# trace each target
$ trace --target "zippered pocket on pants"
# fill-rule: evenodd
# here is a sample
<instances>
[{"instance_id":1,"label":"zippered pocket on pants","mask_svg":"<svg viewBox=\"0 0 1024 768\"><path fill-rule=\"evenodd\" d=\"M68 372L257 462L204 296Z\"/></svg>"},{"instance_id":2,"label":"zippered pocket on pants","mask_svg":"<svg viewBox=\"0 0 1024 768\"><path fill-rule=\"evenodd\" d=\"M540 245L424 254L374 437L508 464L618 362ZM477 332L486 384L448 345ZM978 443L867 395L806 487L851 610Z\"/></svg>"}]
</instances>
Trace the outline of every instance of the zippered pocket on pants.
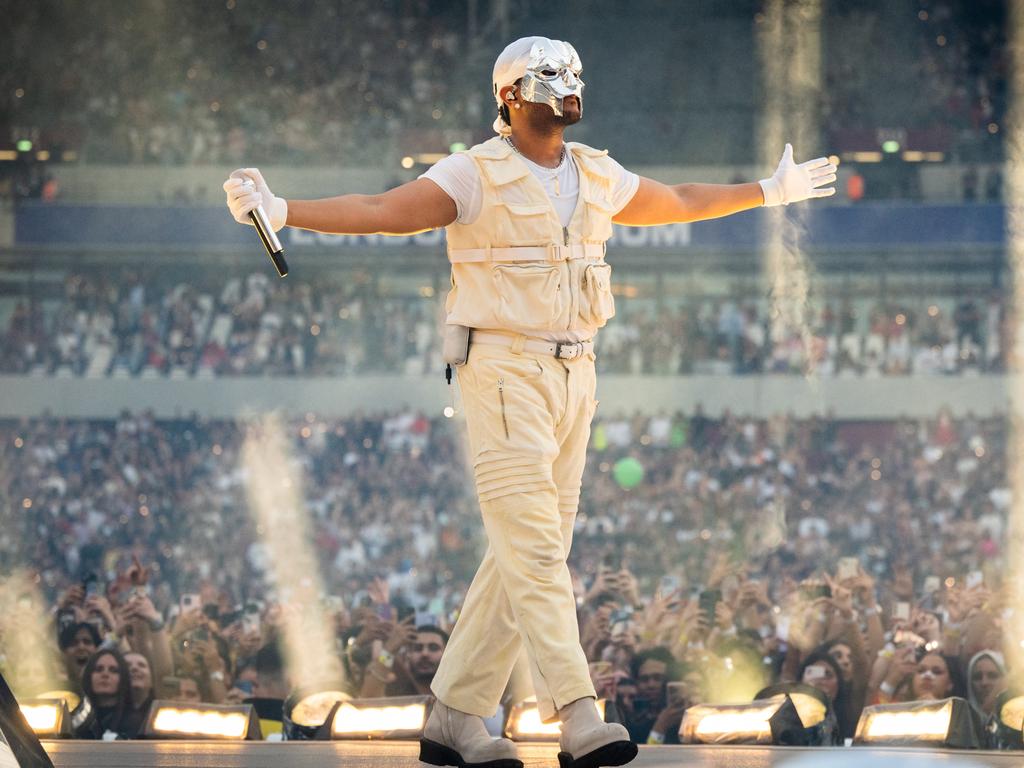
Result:
<instances>
[{"instance_id":1,"label":"zippered pocket on pants","mask_svg":"<svg viewBox=\"0 0 1024 768\"><path fill-rule=\"evenodd\" d=\"M504 378L498 378L497 383L499 397L501 410L501 416L506 439L510 439L508 424L506 413L506 409L504 393Z\"/></svg>"}]
</instances>

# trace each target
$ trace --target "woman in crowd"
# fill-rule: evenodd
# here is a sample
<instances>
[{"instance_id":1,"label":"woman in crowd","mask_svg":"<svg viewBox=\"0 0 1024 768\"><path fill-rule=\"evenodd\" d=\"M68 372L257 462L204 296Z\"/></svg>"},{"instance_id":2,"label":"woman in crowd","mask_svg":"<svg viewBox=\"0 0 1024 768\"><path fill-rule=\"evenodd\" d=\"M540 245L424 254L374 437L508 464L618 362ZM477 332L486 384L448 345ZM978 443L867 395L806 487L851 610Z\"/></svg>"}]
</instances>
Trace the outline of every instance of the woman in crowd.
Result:
<instances>
[{"instance_id":1,"label":"woman in crowd","mask_svg":"<svg viewBox=\"0 0 1024 768\"><path fill-rule=\"evenodd\" d=\"M75 737L81 739L100 739L111 738L110 733L116 738L135 738L143 725L143 718L132 710L131 677L128 666L123 656L117 650L106 648L98 651L86 663L82 679L83 699L71 718Z\"/></svg>"},{"instance_id":2,"label":"woman in crowd","mask_svg":"<svg viewBox=\"0 0 1024 768\"><path fill-rule=\"evenodd\" d=\"M836 713L842 738L853 738L857 723L865 702L867 683L870 665L863 643L857 644L857 650L842 638L824 644L822 648L836 664L840 674L840 682L843 689L842 706Z\"/></svg>"},{"instance_id":3,"label":"woman in crowd","mask_svg":"<svg viewBox=\"0 0 1024 768\"><path fill-rule=\"evenodd\" d=\"M152 703L155 698L152 669L146 656L137 652L125 654L124 659L129 671L130 691L130 700L127 712L132 718L136 718L144 723Z\"/></svg>"},{"instance_id":4,"label":"woman in crowd","mask_svg":"<svg viewBox=\"0 0 1024 768\"><path fill-rule=\"evenodd\" d=\"M910 701L920 701L942 699L952 696L964 696L966 692L957 660L937 652L928 652L920 658L910 682Z\"/></svg>"},{"instance_id":5,"label":"woman in crowd","mask_svg":"<svg viewBox=\"0 0 1024 768\"><path fill-rule=\"evenodd\" d=\"M849 712L851 707L849 686L843 675L840 666L826 647L821 647L809 655L804 661L798 678L799 682L818 689L827 697L840 728L840 735L844 738L852 737L853 733L846 733L847 725L850 719Z\"/></svg>"},{"instance_id":6,"label":"woman in crowd","mask_svg":"<svg viewBox=\"0 0 1024 768\"><path fill-rule=\"evenodd\" d=\"M984 650L975 654L970 660L967 667L968 699L973 709L983 723L987 723L995 714L995 705L997 697L1007 689L1006 668L1002 654L996 651Z\"/></svg>"}]
</instances>

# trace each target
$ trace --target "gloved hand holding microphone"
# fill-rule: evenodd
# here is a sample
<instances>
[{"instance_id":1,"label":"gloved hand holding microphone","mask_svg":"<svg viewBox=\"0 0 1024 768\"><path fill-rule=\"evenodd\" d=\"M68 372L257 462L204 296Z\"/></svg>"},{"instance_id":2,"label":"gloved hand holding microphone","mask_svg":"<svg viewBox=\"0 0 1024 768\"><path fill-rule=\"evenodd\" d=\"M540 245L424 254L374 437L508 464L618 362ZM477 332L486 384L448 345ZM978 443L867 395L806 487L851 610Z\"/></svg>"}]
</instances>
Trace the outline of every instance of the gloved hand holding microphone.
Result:
<instances>
[{"instance_id":1,"label":"gloved hand holding microphone","mask_svg":"<svg viewBox=\"0 0 1024 768\"><path fill-rule=\"evenodd\" d=\"M837 167L824 156L798 164L794 162L792 145L787 143L778 167L771 177L759 181L764 197L764 206L786 205L812 198L826 197L835 194L835 187L826 187L827 184L833 184L836 180Z\"/></svg>"},{"instance_id":2,"label":"gloved hand holding microphone","mask_svg":"<svg viewBox=\"0 0 1024 768\"><path fill-rule=\"evenodd\" d=\"M235 220L240 223L254 225L280 276L284 277L288 272L288 266L284 259L282 246L275 233L284 227L287 219L287 203L285 199L273 195L258 169L249 168L233 171L223 185L226 195L227 206Z\"/></svg>"}]
</instances>

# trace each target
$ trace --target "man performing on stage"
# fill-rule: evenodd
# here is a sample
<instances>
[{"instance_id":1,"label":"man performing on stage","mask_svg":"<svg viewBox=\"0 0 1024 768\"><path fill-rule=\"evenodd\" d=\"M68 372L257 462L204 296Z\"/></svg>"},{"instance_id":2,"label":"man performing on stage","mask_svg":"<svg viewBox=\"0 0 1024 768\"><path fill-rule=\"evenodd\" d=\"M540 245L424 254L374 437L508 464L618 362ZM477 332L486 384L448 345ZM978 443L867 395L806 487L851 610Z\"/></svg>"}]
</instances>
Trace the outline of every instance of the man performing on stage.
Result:
<instances>
[{"instance_id":1,"label":"man performing on stage","mask_svg":"<svg viewBox=\"0 0 1024 768\"><path fill-rule=\"evenodd\" d=\"M688 184L670 186L629 173L605 153L577 143L563 143L563 131L582 118L581 61L571 44L533 36L508 45L493 68L493 93L498 106L497 137L442 160L418 179L379 195L345 195L321 200L285 200L273 195L257 169L237 170L224 184L230 211L239 223L249 223L248 212L261 203L276 230L286 225L328 233L400 235L445 226L453 283L447 299L446 358L457 367L478 494L489 545L431 686L437 699L421 742L421 760L436 765L521 768L513 742L489 737L480 718L492 716L522 651L526 653L542 718L562 720L559 762L566 768L623 765L638 753L624 726L601 721L578 630L575 603L567 564L595 401L594 335L615 312L605 247L613 224L647 226L720 217L764 205L786 204L833 194L836 169L825 157L796 165L789 144L774 175L760 182L730 185Z\"/></svg>"}]
</instances>

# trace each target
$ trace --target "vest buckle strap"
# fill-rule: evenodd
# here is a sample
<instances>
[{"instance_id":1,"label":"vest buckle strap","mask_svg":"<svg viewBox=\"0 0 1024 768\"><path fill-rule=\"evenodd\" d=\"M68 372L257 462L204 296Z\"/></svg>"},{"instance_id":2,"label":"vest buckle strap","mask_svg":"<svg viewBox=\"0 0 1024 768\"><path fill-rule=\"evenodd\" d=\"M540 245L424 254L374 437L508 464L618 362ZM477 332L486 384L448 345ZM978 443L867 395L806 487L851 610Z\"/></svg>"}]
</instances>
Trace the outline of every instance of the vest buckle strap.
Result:
<instances>
[{"instance_id":1,"label":"vest buckle strap","mask_svg":"<svg viewBox=\"0 0 1024 768\"><path fill-rule=\"evenodd\" d=\"M487 247L467 249L448 249L450 263L518 262L529 261L546 261L558 262L576 259L602 260L607 250L603 243L578 243L566 245L558 243L552 243L546 246L533 246Z\"/></svg>"},{"instance_id":2,"label":"vest buckle strap","mask_svg":"<svg viewBox=\"0 0 1024 768\"><path fill-rule=\"evenodd\" d=\"M564 246L558 243L553 243L549 245L549 260L555 262L566 261L571 258L572 250L572 246Z\"/></svg>"}]
</instances>

